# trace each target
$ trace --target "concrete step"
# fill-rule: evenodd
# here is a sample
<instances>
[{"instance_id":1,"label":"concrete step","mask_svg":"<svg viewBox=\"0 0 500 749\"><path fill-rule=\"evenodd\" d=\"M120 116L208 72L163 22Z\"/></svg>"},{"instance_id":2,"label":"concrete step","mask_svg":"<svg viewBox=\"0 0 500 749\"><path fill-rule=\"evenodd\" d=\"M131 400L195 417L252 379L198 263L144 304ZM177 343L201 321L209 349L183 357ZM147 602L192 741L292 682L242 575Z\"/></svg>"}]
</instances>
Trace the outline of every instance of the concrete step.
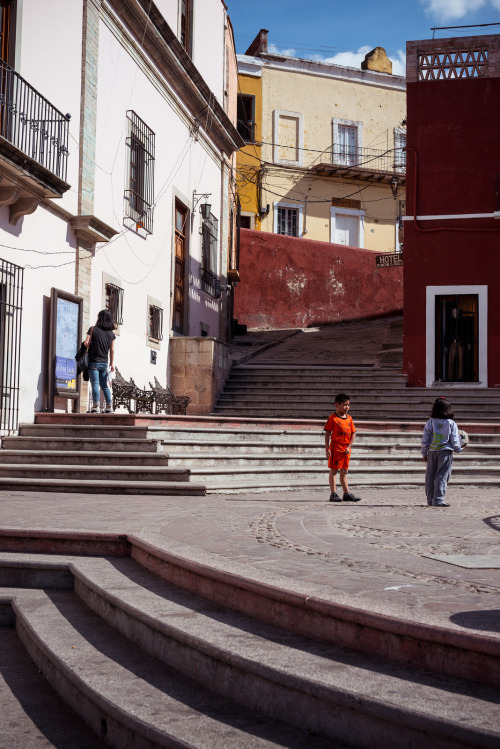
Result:
<instances>
[{"instance_id":1,"label":"concrete step","mask_svg":"<svg viewBox=\"0 0 500 749\"><path fill-rule=\"evenodd\" d=\"M141 465L131 466L117 466L110 464L96 465L89 463L81 465L56 464L0 463L0 479L19 478L35 479L39 478L64 480L69 479L74 481L81 480L135 482L153 481L160 482L172 481L177 482L189 482L190 469L177 467Z\"/></svg>"},{"instance_id":2,"label":"concrete step","mask_svg":"<svg viewBox=\"0 0 500 749\"><path fill-rule=\"evenodd\" d=\"M247 441L239 440L234 442L209 440L196 442L185 440L174 441L162 440L161 447L169 455L173 457L183 453L195 456L209 452L213 454L237 455L244 454L294 454L314 457L319 456L324 457L324 436L321 434L313 440L307 442L281 441ZM370 439L357 436L355 446L356 455L376 455L382 452L401 453L407 452L411 454L417 452L420 456L420 436L412 440L398 442L394 440L376 441L374 437ZM467 455L500 456L500 441L493 443L476 443L470 440L467 449Z\"/></svg>"},{"instance_id":3,"label":"concrete step","mask_svg":"<svg viewBox=\"0 0 500 749\"><path fill-rule=\"evenodd\" d=\"M40 451L44 450L61 451L119 452L126 453L130 452L153 453L157 452L158 446L154 439L146 439L140 440L124 438L118 439L110 439L63 436L59 437L17 436L1 437L2 448L10 449Z\"/></svg>"},{"instance_id":4,"label":"concrete step","mask_svg":"<svg viewBox=\"0 0 500 749\"><path fill-rule=\"evenodd\" d=\"M363 747L383 746L392 749L427 745L429 735L437 748L495 747L500 735L497 718L498 690L443 673L436 674L346 647L343 638L349 639L356 613L343 606L343 634L337 644L312 640L265 623L206 599L218 594L207 574L204 587L207 596L203 598L152 574L131 559L76 559L70 567L75 577L75 591L4 590L4 595L12 600L18 633L40 670L51 678L56 688L96 731L101 733L104 719L107 741L118 747L129 746L131 735L139 746L252 747L282 746ZM372 651L389 652L377 643L380 638L390 641L391 633L370 628L370 613L364 613L364 624L370 630ZM238 605L242 597L230 572L223 580L237 595L228 597ZM180 580L185 571L157 557L162 575L169 567ZM413 635L417 645L419 629L407 625L407 648ZM428 649L427 658L436 664L426 640L419 640L420 650ZM280 609L294 598L282 590ZM191 580L199 574L198 565L191 563ZM253 585L255 602L262 594L258 585ZM461 662L470 660L470 655L460 650ZM273 596L267 610L273 609L279 598Z\"/></svg>"},{"instance_id":5,"label":"concrete step","mask_svg":"<svg viewBox=\"0 0 500 749\"><path fill-rule=\"evenodd\" d=\"M100 736L96 735L75 712L67 706L43 676L22 645L13 626L0 626L0 692L2 696L2 712L0 745L5 749L30 749L36 747L47 749L61 749L65 747L73 749L105 749L110 746Z\"/></svg>"},{"instance_id":6,"label":"concrete step","mask_svg":"<svg viewBox=\"0 0 500 749\"><path fill-rule=\"evenodd\" d=\"M147 426L129 426L81 425L70 423L68 424L20 424L19 429L19 435L25 437L76 437L91 438L112 439L116 440L125 438L129 439L140 440L147 438Z\"/></svg>"},{"instance_id":7,"label":"concrete step","mask_svg":"<svg viewBox=\"0 0 500 749\"><path fill-rule=\"evenodd\" d=\"M70 493L89 494L134 495L170 495L201 496L207 492L204 484L199 482L193 483L188 480L177 481L141 480L129 481L115 478L111 480L98 479L90 480L88 478L76 480L72 478L49 478L33 476L29 477L0 477L0 490Z\"/></svg>"},{"instance_id":8,"label":"concrete step","mask_svg":"<svg viewBox=\"0 0 500 749\"><path fill-rule=\"evenodd\" d=\"M80 451L30 450L1 449L0 454L0 463L17 464L42 464L107 466L112 465L116 467L153 466L168 466L168 457L165 453L129 452Z\"/></svg>"},{"instance_id":9,"label":"concrete step","mask_svg":"<svg viewBox=\"0 0 500 749\"><path fill-rule=\"evenodd\" d=\"M240 390L232 394L224 392L219 395L218 406L231 404L235 407L246 406L253 403L256 409L268 406L275 408L277 400L285 409L295 402L302 409L334 409L332 398L334 394L318 394L310 387L308 395L299 396L299 394L282 390L278 396L264 390L261 395L250 389L244 392ZM374 411L377 405L383 407L384 412L398 409L407 414L410 407L412 414L417 410L428 417L432 405L428 397L414 396L408 396L404 393L400 394L391 392L386 395L373 396L369 393L355 400L351 398L351 411L355 413L367 410ZM495 407L491 400L486 398L474 401L474 413L479 413L491 411ZM454 412L466 406L470 408L470 400L464 404L454 402ZM500 399L496 405L500 409Z\"/></svg>"},{"instance_id":10,"label":"concrete step","mask_svg":"<svg viewBox=\"0 0 500 749\"><path fill-rule=\"evenodd\" d=\"M297 481L299 474L302 480L326 480L328 476L328 467L301 465L294 465L269 465L248 467L228 466L194 466L191 472L192 479L208 485L216 482L219 486L224 479L229 487L242 477L253 480L259 479L273 485L277 481ZM397 465L391 462L384 465L356 463L352 461L349 476L349 483L360 485L365 476L372 477L377 477L379 485L385 482L390 478L398 478L401 485L419 483L423 486L425 478L425 463L421 461L413 465ZM485 479L491 479L490 484L500 485L500 465L473 466L473 477L477 483ZM459 466L457 460L453 466L453 477L457 483L461 483L463 478L471 477L471 466Z\"/></svg>"},{"instance_id":11,"label":"concrete step","mask_svg":"<svg viewBox=\"0 0 500 749\"><path fill-rule=\"evenodd\" d=\"M325 420L332 411L332 403L321 406L304 406L300 404L292 405L285 402L279 403L270 403L267 407L256 403L252 406L250 402L245 405L239 405L238 401L232 401L224 404L218 403L213 410L216 415L229 416L242 418L247 417L284 419L282 418ZM367 408L363 409L357 404L350 413L355 421L390 421L403 423L408 421L408 407L384 409L382 413L380 409ZM500 408L498 414L490 408L478 415L478 419L483 423L494 423L500 421ZM412 419L424 422L429 418L429 407L411 408ZM455 409L455 421L470 421L470 410Z\"/></svg>"},{"instance_id":12,"label":"concrete step","mask_svg":"<svg viewBox=\"0 0 500 749\"><path fill-rule=\"evenodd\" d=\"M119 749L132 746L147 749L162 747L225 747L237 749L252 749L282 746L298 747L305 746L306 735L298 736L297 731L273 719L267 719L218 695L150 656L103 621L71 592L53 590L50 594L40 591L13 591L11 592L16 618L16 630L27 651L40 670L67 704L87 723L97 736L102 736L108 744ZM320 747L328 746L326 739L318 741Z\"/></svg>"},{"instance_id":13,"label":"concrete step","mask_svg":"<svg viewBox=\"0 0 500 749\"><path fill-rule=\"evenodd\" d=\"M245 397L256 396L260 398L284 397L305 399L305 402L316 399L320 401L327 400L331 403L336 393L330 385L320 386L316 383L305 383L300 387L289 385L285 383L273 385L264 385L226 383L220 397L229 398L238 396ZM380 403L404 400L408 403L424 403L430 412L433 398L429 397L429 393L422 393L410 388L398 388L389 384L384 388L367 385L363 388L357 388L349 387L348 392L352 404L369 402ZM500 393L496 390L492 392L483 390L450 395L454 408L458 406L494 404L498 407L500 403Z\"/></svg>"},{"instance_id":14,"label":"concrete step","mask_svg":"<svg viewBox=\"0 0 500 749\"><path fill-rule=\"evenodd\" d=\"M203 466L232 468L239 466L247 466L253 471L253 467L264 466L293 466L298 468L317 466L326 467L325 449L314 455L292 454L268 454L264 453L231 455L220 453L193 454L189 453L169 454L169 464L172 468L179 467L188 467L194 470ZM420 469L423 463L421 455L416 449L413 454L402 453L380 454L375 456L369 452L365 453L354 451L350 463L350 470L366 469L370 467L389 466L396 471L399 466L409 466ZM497 456L487 456L477 455L468 457L464 454L454 459L454 470L459 467L463 470L467 468L482 471L490 466L499 466L500 451Z\"/></svg>"}]
</instances>

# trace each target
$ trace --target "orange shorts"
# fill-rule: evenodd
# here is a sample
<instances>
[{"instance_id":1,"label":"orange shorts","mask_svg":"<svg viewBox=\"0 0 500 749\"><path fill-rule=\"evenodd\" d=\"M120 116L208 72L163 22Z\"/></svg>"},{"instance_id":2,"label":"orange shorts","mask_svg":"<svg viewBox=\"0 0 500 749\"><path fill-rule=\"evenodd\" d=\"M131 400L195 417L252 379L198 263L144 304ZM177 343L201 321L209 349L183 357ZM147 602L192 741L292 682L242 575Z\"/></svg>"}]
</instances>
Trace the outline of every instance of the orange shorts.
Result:
<instances>
[{"instance_id":1,"label":"orange shorts","mask_svg":"<svg viewBox=\"0 0 500 749\"><path fill-rule=\"evenodd\" d=\"M328 461L328 466L330 469L337 470L343 469L347 471L349 467L350 457L350 452L346 454L346 446L340 446L334 443L330 443L330 453Z\"/></svg>"}]
</instances>

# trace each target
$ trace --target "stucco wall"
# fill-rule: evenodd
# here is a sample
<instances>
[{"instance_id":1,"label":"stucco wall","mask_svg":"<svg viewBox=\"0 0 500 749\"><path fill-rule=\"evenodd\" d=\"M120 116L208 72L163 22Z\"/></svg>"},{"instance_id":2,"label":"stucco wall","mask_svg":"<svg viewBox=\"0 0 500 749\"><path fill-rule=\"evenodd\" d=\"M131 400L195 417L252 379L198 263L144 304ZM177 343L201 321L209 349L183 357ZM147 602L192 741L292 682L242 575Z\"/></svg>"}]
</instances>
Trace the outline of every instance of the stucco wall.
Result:
<instances>
[{"instance_id":1,"label":"stucco wall","mask_svg":"<svg viewBox=\"0 0 500 749\"><path fill-rule=\"evenodd\" d=\"M376 255L370 251L317 241L294 238L257 231L242 230L240 264L242 280L235 291L235 316L239 322L251 328L279 328L304 327L314 324L355 319L401 311L403 302L402 267L376 269Z\"/></svg>"},{"instance_id":2,"label":"stucco wall","mask_svg":"<svg viewBox=\"0 0 500 749\"><path fill-rule=\"evenodd\" d=\"M475 78L452 80L408 83L408 144L417 151L418 159L418 172L415 180L415 154L408 155L408 191L407 214L421 216L437 216L491 213L495 210L495 180L500 162L500 143L494 123L498 118L498 103L500 99L500 78ZM500 291L500 221L492 217L473 219L462 217L455 220L418 220L419 231L410 220L405 222L404 345L404 364L410 386L423 386L430 377L426 369L426 286L488 286L487 319L479 319L479 336L487 336L487 363L488 387L500 386L500 312L497 304Z\"/></svg>"}]
</instances>

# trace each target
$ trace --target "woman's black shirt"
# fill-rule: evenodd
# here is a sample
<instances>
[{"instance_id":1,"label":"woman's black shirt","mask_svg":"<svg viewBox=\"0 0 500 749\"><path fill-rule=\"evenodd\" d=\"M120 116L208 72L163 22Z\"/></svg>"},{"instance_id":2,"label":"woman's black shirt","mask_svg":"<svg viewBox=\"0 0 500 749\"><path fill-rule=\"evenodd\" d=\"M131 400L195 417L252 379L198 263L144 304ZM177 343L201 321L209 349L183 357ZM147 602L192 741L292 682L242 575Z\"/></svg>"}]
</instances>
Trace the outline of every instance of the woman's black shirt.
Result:
<instances>
[{"instance_id":1,"label":"woman's black shirt","mask_svg":"<svg viewBox=\"0 0 500 749\"><path fill-rule=\"evenodd\" d=\"M108 355L111 343L116 337L112 330L104 330L97 326L95 326L87 331L87 334L90 335L92 330L92 337L89 349L89 362L108 362Z\"/></svg>"}]
</instances>

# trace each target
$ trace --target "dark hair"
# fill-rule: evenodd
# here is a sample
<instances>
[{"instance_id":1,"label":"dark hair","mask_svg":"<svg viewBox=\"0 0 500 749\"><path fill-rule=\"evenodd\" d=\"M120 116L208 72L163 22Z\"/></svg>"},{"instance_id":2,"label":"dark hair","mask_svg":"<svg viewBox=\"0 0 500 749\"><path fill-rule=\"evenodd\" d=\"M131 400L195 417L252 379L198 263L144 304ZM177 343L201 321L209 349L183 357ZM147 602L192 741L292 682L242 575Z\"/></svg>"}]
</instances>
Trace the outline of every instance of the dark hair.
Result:
<instances>
[{"instance_id":1,"label":"dark hair","mask_svg":"<svg viewBox=\"0 0 500 749\"><path fill-rule=\"evenodd\" d=\"M350 400L350 396L344 393L340 393L335 396L335 402L336 404L340 404Z\"/></svg>"},{"instance_id":2,"label":"dark hair","mask_svg":"<svg viewBox=\"0 0 500 749\"><path fill-rule=\"evenodd\" d=\"M96 325L104 330L114 330L116 326L113 317L111 313L108 309L102 309L98 314Z\"/></svg>"},{"instance_id":3,"label":"dark hair","mask_svg":"<svg viewBox=\"0 0 500 749\"><path fill-rule=\"evenodd\" d=\"M441 396L435 400L432 410L431 418L446 419L454 419L454 414L450 403L445 397Z\"/></svg>"}]
</instances>

